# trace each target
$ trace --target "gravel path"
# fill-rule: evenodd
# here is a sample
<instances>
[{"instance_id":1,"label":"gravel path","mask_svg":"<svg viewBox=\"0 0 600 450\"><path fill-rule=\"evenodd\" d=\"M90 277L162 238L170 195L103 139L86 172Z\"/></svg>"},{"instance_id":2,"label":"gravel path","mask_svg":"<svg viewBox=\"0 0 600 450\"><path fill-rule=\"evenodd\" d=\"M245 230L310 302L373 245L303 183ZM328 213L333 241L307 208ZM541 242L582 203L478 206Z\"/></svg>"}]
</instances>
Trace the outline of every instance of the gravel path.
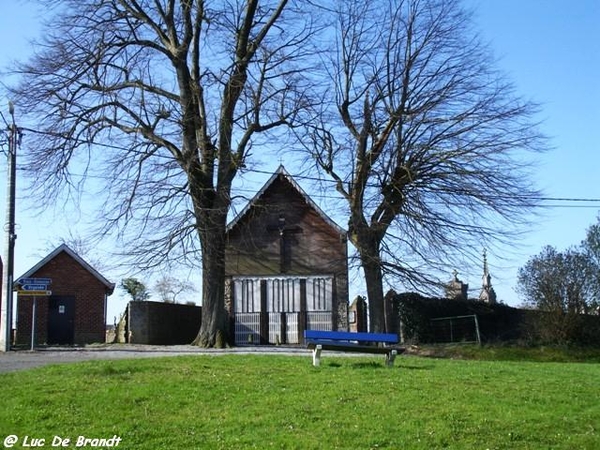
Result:
<instances>
[{"instance_id":1,"label":"gravel path","mask_svg":"<svg viewBox=\"0 0 600 450\"><path fill-rule=\"evenodd\" d=\"M247 354L271 354L303 356L309 360L311 353L307 349L300 347L238 347L226 349L205 349L189 346L161 346L120 344L92 346L80 348L58 348L54 347L39 349L32 351L26 350L12 351L0 353L0 373L28 369L51 364L68 363L89 360L112 359L144 358L199 354L204 355Z\"/></svg>"}]
</instances>

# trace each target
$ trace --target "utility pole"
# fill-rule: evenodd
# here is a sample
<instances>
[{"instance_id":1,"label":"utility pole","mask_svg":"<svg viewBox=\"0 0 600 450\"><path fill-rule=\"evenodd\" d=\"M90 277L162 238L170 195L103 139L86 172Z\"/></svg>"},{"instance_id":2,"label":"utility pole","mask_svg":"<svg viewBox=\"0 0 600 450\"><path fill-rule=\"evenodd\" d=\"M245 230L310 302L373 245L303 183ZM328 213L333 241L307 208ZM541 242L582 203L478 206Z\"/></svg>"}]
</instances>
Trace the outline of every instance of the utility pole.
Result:
<instances>
[{"instance_id":1,"label":"utility pole","mask_svg":"<svg viewBox=\"0 0 600 450\"><path fill-rule=\"evenodd\" d=\"M11 122L8 126L8 163L7 208L6 213L7 221L5 226L6 238L3 266L2 288L2 301L0 311L0 352L5 352L10 350L12 338L13 298L14 266L14 250L16 238L15 229L15 203L16 181L16 158L17 148L20 143L21 132L16 125L14 115L14 105L9 101L9 113L11 117Z\"/></svg>"}]
</instances>

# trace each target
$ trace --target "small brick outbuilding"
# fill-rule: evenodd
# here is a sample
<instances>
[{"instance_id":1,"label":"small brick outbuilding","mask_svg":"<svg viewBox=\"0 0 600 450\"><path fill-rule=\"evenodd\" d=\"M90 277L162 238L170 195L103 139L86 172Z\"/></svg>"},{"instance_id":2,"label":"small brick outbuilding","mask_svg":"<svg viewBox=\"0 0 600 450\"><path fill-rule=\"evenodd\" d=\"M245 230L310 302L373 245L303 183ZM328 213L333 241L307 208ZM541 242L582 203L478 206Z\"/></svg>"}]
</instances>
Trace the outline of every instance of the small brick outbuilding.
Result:
<instances>
[{"instance_id":1,"label":"small brick outbuilding","mask_svg":"<svg viewBox=\"0 0 600 450\"><path fill-rule=\"evenodd\" d=\"M15 281L15 288L19 287L24 279L49 279L48 290L52 295L35 297L35 343L53 345L78 345L105 341L107 297L113 293L115 284L110 282L65 244L57 248ZM17 294L17 327L16 340L18 345L31 344L32 325L33 296Z\"/></svg>"}]
</instances>

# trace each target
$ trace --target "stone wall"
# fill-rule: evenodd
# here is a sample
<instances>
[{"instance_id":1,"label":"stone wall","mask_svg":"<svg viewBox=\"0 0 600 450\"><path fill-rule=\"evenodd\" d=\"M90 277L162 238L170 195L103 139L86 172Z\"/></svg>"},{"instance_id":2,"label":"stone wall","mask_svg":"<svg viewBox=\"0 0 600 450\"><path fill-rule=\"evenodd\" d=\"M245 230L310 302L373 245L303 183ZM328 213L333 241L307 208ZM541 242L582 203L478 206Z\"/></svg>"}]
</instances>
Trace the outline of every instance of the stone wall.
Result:
<instances>
[{"instance_id":1,"label":"stone wall","mask_svg":"<svg viewBox=\"0 0 600 450\"><path fill-rule=\"evenodd\" d=\"M354 332L368 332L368 319L367 304L365 298L360 296L357 296L352 303L349 308L349 331Z\"/></svg>"}]
</instances>

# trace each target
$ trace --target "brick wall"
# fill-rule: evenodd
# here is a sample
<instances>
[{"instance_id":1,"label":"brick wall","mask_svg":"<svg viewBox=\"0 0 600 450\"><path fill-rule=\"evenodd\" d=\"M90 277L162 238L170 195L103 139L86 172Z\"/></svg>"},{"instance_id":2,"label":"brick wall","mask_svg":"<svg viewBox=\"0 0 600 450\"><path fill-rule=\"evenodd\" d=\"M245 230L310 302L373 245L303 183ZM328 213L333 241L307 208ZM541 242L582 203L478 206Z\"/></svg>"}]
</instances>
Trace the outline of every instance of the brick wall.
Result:
<instances>
[{"instance_id":1,"label":"brick wall","mask_svg":"<svg viewBox=\"0 0 600 450\"><path fill-rule=\"evenodd\" d=\"M53 279L49 288L55 296L75 296L74 325L74 344L82 344L105 341L105 298L108 288L66 252L61 252L29 277ZM32 297L17 296L17 344L29 344L31 337ZM48 319L48 298L38 297L36 308L36 344L43 344L47 343Z\"/></svg>"},{"instance_id":2,"label":"brick wall","mask_svg":"<svg viewBox=\"0 0 600 450\"><path fill-rule=\"evenodd\" d=\"M32 315L33 301L33 297L28 297L18 296L17 303L16 343L19 345L30 345L31 341ZM36 325L35 344L47 343L47 325L48 297L36 297Z\"/></svg>"}]
</instances>

